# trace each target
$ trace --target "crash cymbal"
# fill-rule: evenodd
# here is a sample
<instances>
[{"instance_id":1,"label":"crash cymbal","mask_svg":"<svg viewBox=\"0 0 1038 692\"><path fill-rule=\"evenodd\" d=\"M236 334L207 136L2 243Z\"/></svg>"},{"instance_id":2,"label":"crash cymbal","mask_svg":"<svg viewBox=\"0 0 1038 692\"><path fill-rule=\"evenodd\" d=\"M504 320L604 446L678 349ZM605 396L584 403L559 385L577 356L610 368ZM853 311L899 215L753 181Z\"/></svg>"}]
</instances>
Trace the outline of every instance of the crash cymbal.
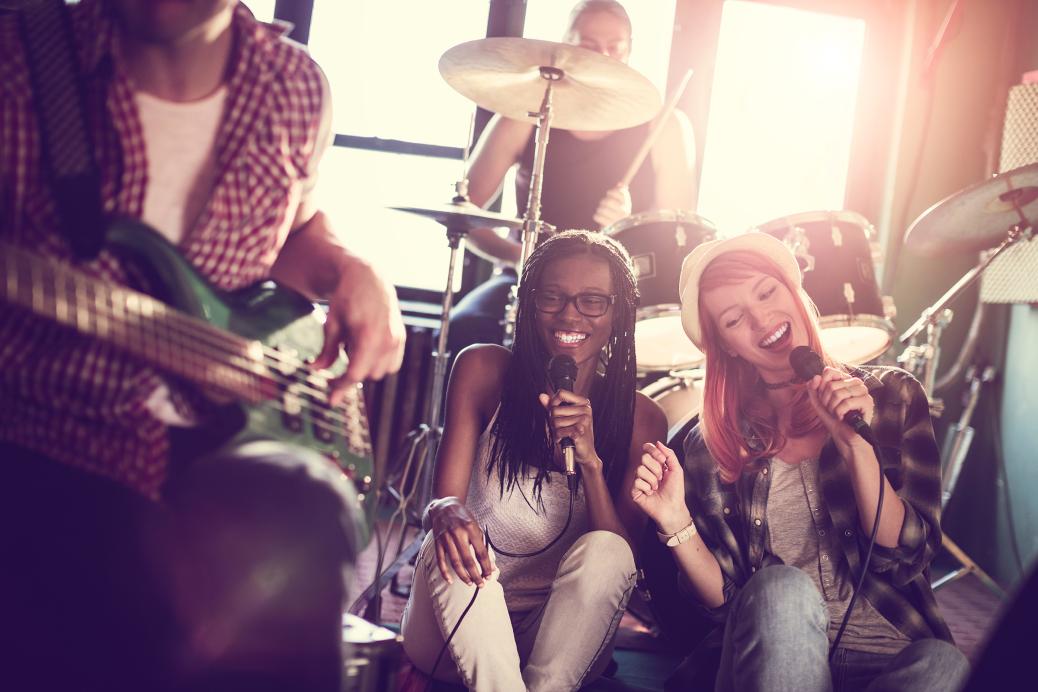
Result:
<instances>
[{"instance_id":1,"label":"crash cymbal","mask_svg":"<svg viewBox=\"0 0 1038 692\"><path fill-rule=\"evenodd\" d=\"M929 208L914 221L905 236L905 245L921 256L937 256L956 253L976 252L999 245L1014 225L1031 225L1038 221L1038 162L1007 171L957 192Z\"/></svg>"},{"instance_id":2,"label":"crash cymbal","mask_svg":"<svg viewBox=\"0 0 1038 692\"><path fill-rule=\"evenodd\" d=\"M432 207L389 207L395 210L411 213L429 218L445 226L450 226L459 230L467 231L478 227L498 227L519 228L524 224L522 220L493 212L487 211L469 202L454 202Z\"/></svg>"},{"instance_id":3,"label":"crash cymbal","mask_svg":"<svg viewBox=\"0 0 1038 692\"><path fill-rule=\"evenodd\" d=\"M536 122L529 114L539 112L548 81L542 76L542 66L562 72L553 87L551 126L563 129L598 131L621 129L637 125L652 119L662 106L658 89L645 77L624 63L578 46L524 38L496 37L462 43L447 50L439 60L439 72L453 88L483 108L513 119Z\"/></svg>"}]
</instances>

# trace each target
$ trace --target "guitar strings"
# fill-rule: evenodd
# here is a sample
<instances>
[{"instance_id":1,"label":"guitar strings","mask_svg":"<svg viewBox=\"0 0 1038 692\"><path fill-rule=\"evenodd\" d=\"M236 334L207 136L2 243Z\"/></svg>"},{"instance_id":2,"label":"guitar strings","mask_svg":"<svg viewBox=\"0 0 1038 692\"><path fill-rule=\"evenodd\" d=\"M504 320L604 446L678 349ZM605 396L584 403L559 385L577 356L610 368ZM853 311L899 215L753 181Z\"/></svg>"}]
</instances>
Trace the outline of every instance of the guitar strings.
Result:
<instances>
[{"instance_id":1,"label":"guitar strings","mask_svg":"<svg viewBox=\"0 0 1038 692\"><path fill-rule=\"evenodd\" d=\"M62 323L91 331L90 324L80 324L83 307L89 307L87 314L94 317L93 331L105 339L107 330L114 333L108 340L118 342L117 336L122 336L127 348L137 348L143 356L163 350L162 331L181 352L178 357L167 348L167 356L179 361L184 370L199 361L191 355L223 360L229 370L236 370L257 382L242 383L214 382L212 386L240 395L243 385L254 398L268 401L275 410L291 415L280 399L263 394L263 381L283 386L298 398L299 411L320 411L320 416L312 419L313 426L334 433L342 433L322 420L352 428L353 420L348 415L346 401L334 407L327 400L327 393L311 385L310 379L327 370L313 371L301 380L299 373L285 374L277 368L248 355L253 343L258 346L264 361L279 361L281 365L303 370L303 361L254 341L224 332L198 318L173 310L151 297L120 286L111 286L54 266L35 262L30 259L28 263L30 278L37 278L39 268L52 276L55 290L32 291L28 297L21 289L15 273L7 273L7 292L35 311L46 311ZM82 305L75 319L68 319L69 302ZM17 270L13 257L8 255L7 268ZM362 396L358 393L355 407L363 409ZM134 300L142 304L136 312L129 308ZM133 340L134 327L142 338ZM209 376L213 377L212 368L207 368ZM198 339L199 333L209 338Z\"/></svg>"}]
</instances>

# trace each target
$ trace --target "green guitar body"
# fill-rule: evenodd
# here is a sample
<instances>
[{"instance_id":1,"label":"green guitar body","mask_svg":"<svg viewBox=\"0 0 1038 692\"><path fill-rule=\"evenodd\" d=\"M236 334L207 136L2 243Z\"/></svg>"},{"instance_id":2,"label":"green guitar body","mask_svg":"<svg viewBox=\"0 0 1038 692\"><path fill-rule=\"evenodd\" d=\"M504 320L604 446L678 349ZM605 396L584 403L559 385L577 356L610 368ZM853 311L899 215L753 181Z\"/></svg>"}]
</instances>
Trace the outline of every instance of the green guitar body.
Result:
<instances>
[{"instance_id":1,"label":"green guitar body","mask_svg":"<svg viewBox=\"0 0 1038 692\"><path fill-rule=\"evenodd\" d=\"M131 220L120 220L110 224L107 245L147 282L149 293L173 308L245 339L257 341L297 362L304 362L319 354L323 345L323 323L321 309L303 296L272 281L266 281L232 292L220 291L211 286L167 240L146 226ZM258 404L244 403L231 404L241 415L227 418L241 422L238 430L228 430L222 444L228 446L256 440L274 440L307 448L327 456L352 480L366 517L365 526L359 528L364 546L369 540L375 507L373 469L362 394L358 387L356 393L363 444L350 444L341 426L332 425L322 417L323 408L305 406L289 414L284 411L284 395ZM310 374L304 367L280 372L286 382L300 381ZM338 375L345 369L341 360L330 372ZM289 385L280 395L292 394Z\"/></svg>"}]
</instances>

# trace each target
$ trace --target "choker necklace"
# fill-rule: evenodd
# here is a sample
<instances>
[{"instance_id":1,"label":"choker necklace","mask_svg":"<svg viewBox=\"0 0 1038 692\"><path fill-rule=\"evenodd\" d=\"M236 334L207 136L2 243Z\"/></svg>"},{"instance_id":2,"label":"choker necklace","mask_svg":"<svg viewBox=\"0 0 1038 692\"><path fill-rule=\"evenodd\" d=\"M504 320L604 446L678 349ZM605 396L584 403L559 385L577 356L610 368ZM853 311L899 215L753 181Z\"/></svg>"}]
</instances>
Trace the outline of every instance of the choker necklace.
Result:
<instances>
[{"instance_id":1,"label":"choker necklace","mask_svg":"<svg viewBox=\"0 0 1038 692\"><path fill-rule=\"evenodd\" d=\"M765 389L772 390L776 390L785 388L795 384L799 384L804 383L799 378L795 377L791 379L783 382L771 383L761 380L761 382Z\"/></svg>"}]
</instances>

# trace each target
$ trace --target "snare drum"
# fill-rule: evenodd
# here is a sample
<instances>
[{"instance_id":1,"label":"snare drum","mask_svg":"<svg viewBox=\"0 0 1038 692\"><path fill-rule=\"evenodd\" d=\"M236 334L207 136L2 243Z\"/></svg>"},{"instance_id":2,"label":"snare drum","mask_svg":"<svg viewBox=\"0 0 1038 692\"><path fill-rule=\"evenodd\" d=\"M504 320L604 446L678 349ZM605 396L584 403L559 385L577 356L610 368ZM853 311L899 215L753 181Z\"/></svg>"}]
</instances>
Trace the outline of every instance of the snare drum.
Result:
<instances>
[{"instance_id":1,"label":"snare drum","mask_svg":"<svg viewBox=\"0 0 1038 692\"><path fill-rule=\"evenodd\" d=\"M636 314L635 343L638 370L640 374L692 368L702 362L704 355L687 338L681 325L678 286L682 261L696 245L716 237L716 229L711 222L691 212L679 210L655 210L626 217L605 228L603 232L620 242L631 253L640 293L640 306Z\"/></svg>"},{"instance_id":2,"label":"snare drum","mask_svg":"<svg viewBox=\"0 0 1038 692\"><path fill-rule=\"evenodd\" d=\"M701 411L703 396L703 372L700 368L694 370L676 371L645 386L640 391L660 405L666 415L668 426L667 442L671 443L675 434Z\"/></svg>"},{"instance_id":3,"label":"snare drum","mask_svg":"<svg viewBox=\"0 0 1038 692\"><path fill-rule=\"evenodd\" d=\"M861 364L878 357L890 346L896 329L888 316L877 282L869 240L872 234L872 226L862 215L849 211L813 211L788 216L773 220L756 228L785 242L793 250L802 268L804 290L819 309L822 342L827 352L839 361L850 364Z\"/></svg>"}]
</instances>

